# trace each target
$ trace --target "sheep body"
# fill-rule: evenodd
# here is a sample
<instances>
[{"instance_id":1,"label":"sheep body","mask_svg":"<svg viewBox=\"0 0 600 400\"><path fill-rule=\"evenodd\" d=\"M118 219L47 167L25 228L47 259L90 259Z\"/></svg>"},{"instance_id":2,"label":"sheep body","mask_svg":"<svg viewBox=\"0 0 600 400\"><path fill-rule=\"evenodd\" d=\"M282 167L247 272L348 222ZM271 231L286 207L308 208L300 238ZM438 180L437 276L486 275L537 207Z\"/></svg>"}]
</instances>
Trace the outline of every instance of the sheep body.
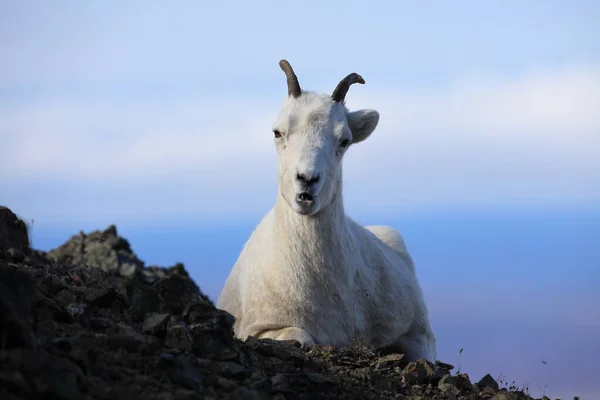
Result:
<instances>
[{"instance_id":1,"label":"sheep body","mask_svg":"<svg viewBox=\"0 0 600 400\"><path fill-rule=\"evenodd\" d=\"M308 221L278 200L276 206L264 217L245 245L228 278L217 305L236 317L234 328L236 336L244 340L249 336L285 340L294 339L306 346L315 343L341 346L348 343L354 338L360 338L365 344L378 348L390 347L405 353L408 359L424 358L433 362L436 356L435 339L429 323L427 311L410 256L399 233L391 228L378 226L364 228L337 210ZM336 220L344 221L342 225L327 224Z\"/></svg>"},{"instance_id":2,"label":"sheep body","mask_svg":"<svg viewBox=\"0 0 600 400\"><path fill-rule=\"evenodd\" d=\"M283 61L282 68L288 77L288 96L274 125L275 143L279 156L279 192L274 206L254 230L241 252L227 280L216 306L229 312L236 318L234 327L235 335L244 340L249 336L282 340L298 340L303 346L315 343L341 346L356 338L373 347L403 352L408 360L423 358L433 362L436 356L435 337L431 328L423 294L417 279L413 261L399 232L388 226L360 226L345 214L342 196L342 158L351 141L352 145L366 139L376 127L380 115L374 110L348 111L342 101L351 83L365 83L358 74L351 74L341 81L331 97L301 90L293 70Z\"/></svg>"}]
</instances>

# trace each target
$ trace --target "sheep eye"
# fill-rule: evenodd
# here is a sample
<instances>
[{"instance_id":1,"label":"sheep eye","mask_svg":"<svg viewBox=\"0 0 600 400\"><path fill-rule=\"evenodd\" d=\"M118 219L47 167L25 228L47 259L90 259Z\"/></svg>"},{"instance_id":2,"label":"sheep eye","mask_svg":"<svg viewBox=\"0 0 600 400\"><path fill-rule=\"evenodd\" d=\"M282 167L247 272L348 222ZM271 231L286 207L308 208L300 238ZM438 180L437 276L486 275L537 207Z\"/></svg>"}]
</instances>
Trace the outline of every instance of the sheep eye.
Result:
<instances>
[{"instance_id":1,"label":"sheep eye","mask_svg":"<svg viewBox=\"0 0 600 400\"><path fill-rule=\"evenodd\" d=\"M278 130L274 130L273 133L274 133L274 137L277 138L281 138L282 135L281 134Z\"/></svg>"},{"instance_id":2,"label":"sheep eye","mask_svg":"<svg viewBox=\"0 0 600 400\"><path fill-rule=\"evenodd\" d=\"M340 144L340 146L344 148L348 146L350 142L348 139L343 140Z\"/></svg>"}]
</instances>

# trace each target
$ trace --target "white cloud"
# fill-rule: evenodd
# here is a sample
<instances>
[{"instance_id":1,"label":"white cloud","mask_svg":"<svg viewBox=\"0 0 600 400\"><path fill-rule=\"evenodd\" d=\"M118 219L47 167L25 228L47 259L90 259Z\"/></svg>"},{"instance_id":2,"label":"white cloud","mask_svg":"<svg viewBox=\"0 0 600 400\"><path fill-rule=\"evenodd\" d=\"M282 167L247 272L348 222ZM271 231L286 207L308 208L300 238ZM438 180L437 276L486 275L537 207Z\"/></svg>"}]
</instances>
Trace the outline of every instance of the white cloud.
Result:
<instances>
[{"instance_id":1,"label":"white cloud","mask_svg":"<svg viewBox=\"0 0 600 400\"><path fill-rule=\"evenodd\" d=\"M5 105L0 108L0 176L3 199L23 207L23 213L37 215L121 216L130 219L155 217L213 217L225 214L244 216L260 214L273 202L276 185L276 155L272 146L270 128L282 98L263 100L259 97L233 101L200 97L171 102L62 99ZM350 151L345 162L347 203L351 209L396 211L404 208L521 204L564 204L600 201L600 81L600 68L575 67L556 70L538 70L512 78L481 77L458 80L451 85L424 91L398 87L387 88L365 85L352 91L347 102L351 108L375 108L381 112L380 125L373 136ZM52 186L54 196L44 195L42 187Z\"/></svg>"},{"instance_id":2,"label":"white cloud","mask_svg":"<svg viewBox=\"0 0 600 400\"><path fill-rule=\"evenodd\" d=\"M402 197L417 201L413 196L424 196L440 201L502 202L507 201L596 201L600 195L600 110L600 69L573 68L557 71L536 71L511 80L480 79L457 82L454 86L422 93L404 93L398 89L398 95L366 98L359 105L378 109L383 113L377 139L364 144L360 157L364 162L349 165L349 170L364 179L382 170L387 172L380 179L388 182L391 176L403 191ZM368 169L361 166L368 158L372 164Z\"/></svg>"}]
</instances>

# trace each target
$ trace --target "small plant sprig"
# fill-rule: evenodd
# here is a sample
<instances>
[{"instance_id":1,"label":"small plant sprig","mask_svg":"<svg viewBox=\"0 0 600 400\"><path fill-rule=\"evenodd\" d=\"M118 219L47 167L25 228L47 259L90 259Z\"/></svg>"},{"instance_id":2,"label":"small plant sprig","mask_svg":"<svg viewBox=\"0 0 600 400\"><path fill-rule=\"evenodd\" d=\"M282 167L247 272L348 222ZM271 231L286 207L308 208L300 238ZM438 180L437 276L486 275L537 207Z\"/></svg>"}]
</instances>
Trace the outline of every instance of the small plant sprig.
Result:
<instances>
[{"instance_id":1,"label":"small plant sprig","mask_svg":"<svg viewBox=\"0 0 600 400\"><path fill-rule=\"evenodd\" d=\"M460 348L459 353L458 363L458 367L457 374L459 374L461 370L461 360L462 354L464 349L462 348Z\"/></svg>"}]
</instances>

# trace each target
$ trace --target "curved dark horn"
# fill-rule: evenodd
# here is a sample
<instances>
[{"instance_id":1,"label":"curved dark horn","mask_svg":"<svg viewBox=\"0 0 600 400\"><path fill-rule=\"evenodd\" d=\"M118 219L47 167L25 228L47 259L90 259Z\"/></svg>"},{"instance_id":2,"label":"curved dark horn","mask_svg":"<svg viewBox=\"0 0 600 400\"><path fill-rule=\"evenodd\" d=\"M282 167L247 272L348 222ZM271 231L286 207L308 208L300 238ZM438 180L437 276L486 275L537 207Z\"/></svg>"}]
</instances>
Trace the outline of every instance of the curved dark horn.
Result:
<instances>
[{"instance_id":1,"label":"curved dark horn","mask_svg":"<svg viewBox=\"0 0 600 400\"><path fill-rule=\"evenodd\" d=\"M282 58L279 63L280 68L285 72L287 79L288 91L288 95L292 96L296 98L301 95L301 89L297 77L288 61Z\"/></svg>"},{"instance_id":2,"label":"curved dark horn","mask_svg":"<svg viewBox=\"0 0 600 400\"><path fill-rule=\"evenodd\" d=\"M336 102L340 102L344 101L346 95L349 89L350 85L356 83L365 84L364 80L359 74L355 73L351 73L341 80L333 92L331 98Z\"/></svg>"}]
</instances>

